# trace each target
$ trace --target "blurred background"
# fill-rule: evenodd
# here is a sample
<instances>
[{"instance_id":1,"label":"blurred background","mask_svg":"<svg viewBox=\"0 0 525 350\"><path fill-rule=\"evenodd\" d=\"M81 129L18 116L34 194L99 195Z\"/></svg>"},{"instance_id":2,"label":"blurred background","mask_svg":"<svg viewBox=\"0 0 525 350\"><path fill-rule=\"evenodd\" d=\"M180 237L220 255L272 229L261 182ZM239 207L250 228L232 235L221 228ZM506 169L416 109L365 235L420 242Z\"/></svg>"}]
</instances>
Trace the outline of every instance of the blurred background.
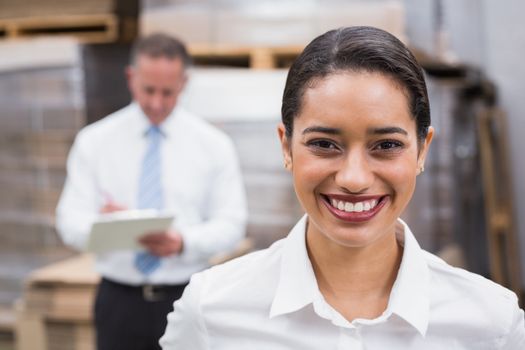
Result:
<instances>
[{"instance_id":1,"label":"blurred background","mask_svg":"<svg viewBox=\"0 0 525 350\"><path fill-rule=\"evenodd\" d=\"M454 265L479 273L515 291L522 299L525 286L525 211L525 162L521 150L521 139L525 126L524 70L521 54L525 53L524 2L517 0L356 0L57 0L0 0L0 350L93 349L91 318L92 296L99 277L93 272L91 257L64 247L54 230L54 211L65 177L65 162L70 147L78 130L131 102L123 73L134 38L158 31L172 34L186 41L195 63L181 103L231 135L239 153L248 199L250 215L247 234L255 249L260 249L285 236L302 213L294 194L290 177L283 169L276 128L280 118L280 103L288 66L310 40L327 30L350 25L373 25L389 31L405 42L416 55L427 75L435 137L423 177L419 177L415 196L404 216L423 247Z\"/></svg>"}]
</instances>

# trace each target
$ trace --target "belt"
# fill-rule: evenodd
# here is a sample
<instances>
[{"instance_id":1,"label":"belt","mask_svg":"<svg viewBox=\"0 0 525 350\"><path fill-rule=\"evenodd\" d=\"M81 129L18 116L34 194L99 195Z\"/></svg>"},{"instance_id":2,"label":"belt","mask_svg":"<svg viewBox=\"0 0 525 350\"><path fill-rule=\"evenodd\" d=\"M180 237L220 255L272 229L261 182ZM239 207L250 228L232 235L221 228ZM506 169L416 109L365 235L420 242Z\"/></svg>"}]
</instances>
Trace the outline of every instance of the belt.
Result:
<instances>
[{"instance_id":1,"label":"belt","mask_svg":"<svg viewBox=\"0 0 525 350\"><path fill-rule=\"evenodd\" d=\"M166 300L172 298L172 300L174 295L179 296L188 283L173 285L148 284L138 285L128 285L113 281L103 278L102 283L125 290L132 293L140 293L145 301L150 301L150 302Z\"/></svg>"}]
</instances>

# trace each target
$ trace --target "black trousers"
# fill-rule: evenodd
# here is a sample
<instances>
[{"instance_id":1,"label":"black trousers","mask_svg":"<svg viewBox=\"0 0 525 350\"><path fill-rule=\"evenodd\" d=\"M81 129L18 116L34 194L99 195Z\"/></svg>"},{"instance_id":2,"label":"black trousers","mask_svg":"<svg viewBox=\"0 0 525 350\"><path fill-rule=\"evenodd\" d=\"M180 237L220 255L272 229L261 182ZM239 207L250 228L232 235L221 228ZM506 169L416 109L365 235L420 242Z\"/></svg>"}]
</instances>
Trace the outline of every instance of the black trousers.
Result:
<instances>
[{"instance_id":1,"label":"black trousers","mask_svg":"<svg viewBox=\"0 0 525 350\"><path fill-rule=\"evenodd\" d=\"M103 279L101 280L96 297L94 314L95 318L96 338L97 350L149 350L160 349L158 342L160 338L164 333L167 323L167 314L173 310L173 302L180 298L187 284L164 286L130 286Z\"/></svg>"}]
</instances>

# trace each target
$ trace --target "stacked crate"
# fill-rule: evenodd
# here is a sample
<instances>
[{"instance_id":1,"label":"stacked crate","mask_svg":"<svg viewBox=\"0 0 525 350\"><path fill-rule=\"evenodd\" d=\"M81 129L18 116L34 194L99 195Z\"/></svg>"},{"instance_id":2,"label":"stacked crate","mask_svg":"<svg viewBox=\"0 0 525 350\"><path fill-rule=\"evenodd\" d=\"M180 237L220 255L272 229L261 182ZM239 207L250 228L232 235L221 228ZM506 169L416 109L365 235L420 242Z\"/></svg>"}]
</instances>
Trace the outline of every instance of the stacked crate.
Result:
<instances>
[{"instance_id":1,"label":"stacked crate","mask_svg":"<svg viewBox=\"0 0 525 350\"><path fill-rule=\"evenodd\" d=\"M84 124L82 84L82 73L77 52L78 48L76 42L55 40L46 40L0 43L0 104L2 111L0 122L0 188L2 192L0 199L0 286L0 305L10 305L20 292L23 278L35 267L69 255L71 251L63 247L54 229L54 211L65 177L65 166L67 153L77 131ZM54 52L54 57L48 56L48 51ZM38 60L46 55L48 60Z\"/></svg>"}]
</instances>

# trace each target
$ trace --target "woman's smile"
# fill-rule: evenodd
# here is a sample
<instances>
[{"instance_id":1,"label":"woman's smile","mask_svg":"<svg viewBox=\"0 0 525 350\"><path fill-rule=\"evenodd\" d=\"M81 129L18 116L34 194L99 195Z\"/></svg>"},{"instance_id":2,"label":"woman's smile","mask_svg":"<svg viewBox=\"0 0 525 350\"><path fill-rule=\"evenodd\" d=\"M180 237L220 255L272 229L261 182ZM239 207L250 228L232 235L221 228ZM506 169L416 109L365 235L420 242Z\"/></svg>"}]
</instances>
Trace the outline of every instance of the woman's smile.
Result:
<instances>
[{"instance_id":1,"label":"woman's smile","mask_svg":"<svg viewBox=\"0 0 525 350\"><path fill-rule=\"evenodd\" d=\"M331 194L321 194L321 199L330 213L340 220L351 223L359 223L368 221L374 218L384 206L388 200L388 196L355 196Z\"/></svg>"}]
</instances>

